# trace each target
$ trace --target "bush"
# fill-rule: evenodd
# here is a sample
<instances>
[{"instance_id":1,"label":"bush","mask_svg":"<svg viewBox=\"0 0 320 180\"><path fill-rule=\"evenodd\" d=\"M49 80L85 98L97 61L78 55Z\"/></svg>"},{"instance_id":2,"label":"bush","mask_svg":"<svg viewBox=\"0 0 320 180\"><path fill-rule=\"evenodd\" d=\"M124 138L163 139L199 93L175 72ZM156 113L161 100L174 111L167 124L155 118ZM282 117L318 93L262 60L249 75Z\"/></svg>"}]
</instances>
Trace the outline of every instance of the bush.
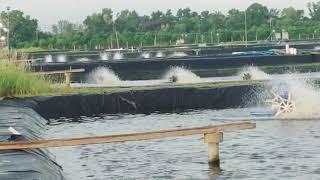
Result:
<instances>
[{"instance_id":1,"label":"bush","mask_svg":"<svg viewBox=\"0 0 320 180\"><path fill-rule=\"evenodd\" d=\"M40 93L44 93L49 91L49 83L45 80L43 76L35 75L29 72L28 71L28 67L25 65L19 64L21 65L16 65L16 64L5 61L0 61L0 97L4 97L22 95L36 95Z\"/></svg>"}]
</instances>

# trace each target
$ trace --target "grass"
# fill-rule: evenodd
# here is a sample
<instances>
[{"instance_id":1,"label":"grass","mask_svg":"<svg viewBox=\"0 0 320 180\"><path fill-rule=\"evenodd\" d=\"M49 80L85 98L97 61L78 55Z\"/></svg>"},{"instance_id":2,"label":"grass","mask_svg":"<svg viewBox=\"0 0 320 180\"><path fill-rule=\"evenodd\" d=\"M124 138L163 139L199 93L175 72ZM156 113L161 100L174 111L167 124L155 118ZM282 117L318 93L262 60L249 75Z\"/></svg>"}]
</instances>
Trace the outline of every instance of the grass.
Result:
<instances>
[{"instance_id":1,"label":"grass","mask_svg":"<svg viewBox=\"0 0 320 180\"><path fill-rule=\"evenodd\" d=\"M22 64L16 64L9 62L5 60L0 60L0 97L8 97L26 95L35 95L43 93L46 93L50 91L49 87L50 83L43 78L45 77L41 76L35 75L29 72L27 66Z\"/></svg>"}]
</instances>

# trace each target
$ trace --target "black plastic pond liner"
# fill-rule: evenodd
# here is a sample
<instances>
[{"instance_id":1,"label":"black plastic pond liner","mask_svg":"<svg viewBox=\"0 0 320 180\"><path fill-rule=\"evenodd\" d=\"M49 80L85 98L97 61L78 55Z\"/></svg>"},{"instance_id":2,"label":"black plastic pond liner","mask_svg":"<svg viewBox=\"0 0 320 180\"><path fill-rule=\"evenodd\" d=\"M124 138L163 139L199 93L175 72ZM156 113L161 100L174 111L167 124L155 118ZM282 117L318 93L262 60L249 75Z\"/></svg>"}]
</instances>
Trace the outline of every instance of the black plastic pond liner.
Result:
<instances>
[{"instance_id":1,"label":"black plastic pond liner","mask_svg":"<svg viewBox=\"0 0 320 180\"><path fill-rule=\"evenodd\" d=\"M55 162L53 161L54 157L50 156L50 154L47 150L43 149L32 149L34 150L16 151L0 151L0 179L7 180L13 179L18 180L60 180L64 179L62 172L62 168ZM14 106L10 105L0 104L0 132L6 132L9 127L12 127L23 135L23 136L17 139L19 141L34 140L41 139L42 133L45 129L47 121L30 108L25 107L21 106ZM7 135L3 134L0 137L0 142L6 142L12 136L9 134Z\"/></svg>"},{"instance_id":2,"label":"black plastic pond liner","mask_svg":"<svg viewBox=\"0 0 320 180\"><path fill-rule=\"evenodd\" d=\"M165 113L176 112L192 109L219 109L243 107L243 106L247 105L248 100L258 89L262 89L260 85L238 85L240 86L216 87L199 88L197 87L186 87L166 88L150 90L143 90L109 93L87 94L64 95L45 97L35 97L24 99L20 99L8 100L7 103L17 103L26 106L31 107L43 117L47 119L54 119L62 117L73 118L84 116L94 116L102 114L120 114L124 113L139 114L147 114L157 112L161 112Z\"/></svg>"}]
</instances>

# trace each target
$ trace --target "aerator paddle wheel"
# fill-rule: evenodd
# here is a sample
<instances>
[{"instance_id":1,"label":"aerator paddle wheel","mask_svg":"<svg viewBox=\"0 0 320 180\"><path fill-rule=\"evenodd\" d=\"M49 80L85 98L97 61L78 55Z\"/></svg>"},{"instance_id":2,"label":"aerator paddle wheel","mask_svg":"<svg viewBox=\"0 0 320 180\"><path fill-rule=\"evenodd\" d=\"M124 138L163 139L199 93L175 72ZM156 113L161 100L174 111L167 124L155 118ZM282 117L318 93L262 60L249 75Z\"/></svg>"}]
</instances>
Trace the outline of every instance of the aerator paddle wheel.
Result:
<instances>
[{"instance_id":1,"label":"aerator paddle wheel","mask_svg":"<svg viewBox=\"0 0 320 180\"><path fill-rule=\"evenodd\" d=\"M271 103L272 109L276 111L275 116L276 117L278 117L285 114L292 113L295 109L295 103L293 100L291 92L288 92L286 96L284 96L284 97L272 91L273 99L267 100L268 103Z\"/></svg>"}]
</instances>

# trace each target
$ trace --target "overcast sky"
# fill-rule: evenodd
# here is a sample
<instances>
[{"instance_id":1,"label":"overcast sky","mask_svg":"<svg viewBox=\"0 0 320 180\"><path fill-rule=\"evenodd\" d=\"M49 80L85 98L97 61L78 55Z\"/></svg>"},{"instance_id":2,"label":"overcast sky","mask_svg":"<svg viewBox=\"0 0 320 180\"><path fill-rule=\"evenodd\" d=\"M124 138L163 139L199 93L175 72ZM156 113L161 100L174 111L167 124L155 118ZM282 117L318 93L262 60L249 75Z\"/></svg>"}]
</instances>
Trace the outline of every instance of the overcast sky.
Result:
<instances>
[{"instance_id":1,"label":"overcast sky","mask_svg":"<svg viewBox=\"0 0 320 180\"><path fill-rule=\"evenodd\" d=\"M314 0L0 0L0 10L4 10L7 5L14 9L18 9L38 19L42 29L49 30L52 24L56 23L58 20L63 19L71 21L75 23L81 23L87 15L99 11L103 8L111 8L114 12L118 12L124 9L136 10L140 14L149 14L155 10L162 10L171 9L175 11L180 8L190 7L193 11L200 11L207 10L211 11L216 10L221 11L224 13L233 8L237 8L242 10L246 8L252 3L257 2L273 8L277 8L281 9L290 6L300 9L304 9L308 13L306 7L307 3Z\"/></svg>"}]
</instances>

